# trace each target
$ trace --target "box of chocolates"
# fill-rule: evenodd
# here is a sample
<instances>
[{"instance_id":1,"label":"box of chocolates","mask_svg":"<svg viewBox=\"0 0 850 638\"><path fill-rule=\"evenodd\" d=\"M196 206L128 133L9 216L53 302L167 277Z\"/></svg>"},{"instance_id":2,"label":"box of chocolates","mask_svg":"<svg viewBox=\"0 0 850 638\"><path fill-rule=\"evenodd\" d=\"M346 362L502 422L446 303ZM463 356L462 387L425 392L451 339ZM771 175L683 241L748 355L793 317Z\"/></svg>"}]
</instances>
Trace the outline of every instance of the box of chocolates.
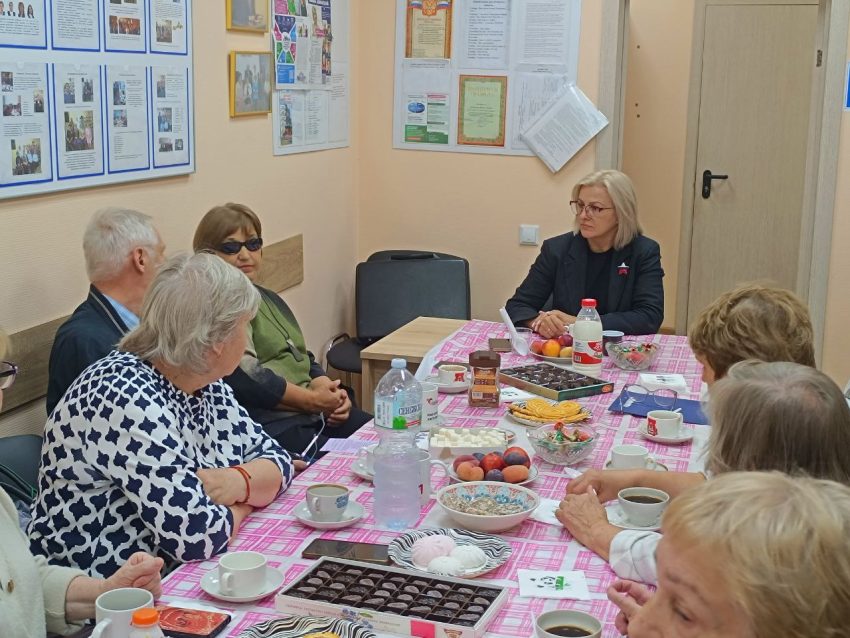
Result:
<instances>
[{"instance_id":1,"label":"box of chocolates","mask_svg":"<svg viewBox=\"0 0 850 638\"><path fill-rule=\"evenodd\" d=\"M362 623L377 631L413 636L440 638L484 638L486 628L503 604L507 594L503 588L492 585L481 585L469 580L430 575L394 567L380 566L341 559L324 557L294 582L279 592L275 598L276 609L287 614L328 616Z\"/></svg>"},{"instance_id":2,"label":"box of chocolates","mask_svg":"<svg viewBox=\"0 0 850 638\"><path fill-rule=\"evenodd\" d=\"M613 392L613 383L588 376L544 362L522 366L502 369L499 373L500 383L508 385L558 401L569 400Z\"/></svg>"}]
</instances>

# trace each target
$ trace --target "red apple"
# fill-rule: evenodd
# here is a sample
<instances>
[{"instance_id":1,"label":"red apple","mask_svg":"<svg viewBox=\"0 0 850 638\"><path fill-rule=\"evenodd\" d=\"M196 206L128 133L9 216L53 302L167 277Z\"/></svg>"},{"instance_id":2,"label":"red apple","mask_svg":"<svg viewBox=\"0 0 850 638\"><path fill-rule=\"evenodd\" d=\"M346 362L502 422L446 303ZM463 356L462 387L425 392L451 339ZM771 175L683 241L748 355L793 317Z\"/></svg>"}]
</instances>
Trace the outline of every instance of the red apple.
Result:
<instances>
[{"instance_id":1,"label":"red apple","mask_svg":"<svg viewBox=\"0 0 850 638\"><path fill-rule=\"evenodd\" d=\"M572 346L573 342L573 338L570 334L566 333L559 336L558 341L561 346L564 347Z\"/></svg>"}]
</instances>

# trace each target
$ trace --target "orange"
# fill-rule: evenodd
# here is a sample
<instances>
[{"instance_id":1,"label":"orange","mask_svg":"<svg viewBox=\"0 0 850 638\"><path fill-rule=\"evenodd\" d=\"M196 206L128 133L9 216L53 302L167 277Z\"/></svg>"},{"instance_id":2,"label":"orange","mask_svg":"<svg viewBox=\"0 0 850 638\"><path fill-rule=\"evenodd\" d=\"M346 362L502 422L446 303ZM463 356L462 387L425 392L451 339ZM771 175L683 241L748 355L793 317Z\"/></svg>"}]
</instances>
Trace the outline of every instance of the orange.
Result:
<instances>
[{"instance_id":1,"label":"orange","mask_svg":"<svg viewBox=\"0 0 850 638\"><path fill-rule=\"evenodd\" d=\"M557 339L551 339L546 341L543 345L542 350L542 355L552 357L558 357L561 350L561 346Z\"/></svg>"}]
</instances>

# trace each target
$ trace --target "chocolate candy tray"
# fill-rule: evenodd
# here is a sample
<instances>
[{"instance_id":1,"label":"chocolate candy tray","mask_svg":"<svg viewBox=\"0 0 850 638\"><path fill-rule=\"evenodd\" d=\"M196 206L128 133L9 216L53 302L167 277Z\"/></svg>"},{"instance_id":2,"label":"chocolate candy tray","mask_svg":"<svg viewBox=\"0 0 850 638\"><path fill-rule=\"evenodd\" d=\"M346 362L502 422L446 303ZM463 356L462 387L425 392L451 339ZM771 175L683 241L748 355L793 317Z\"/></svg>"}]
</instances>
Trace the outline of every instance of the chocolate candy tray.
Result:
<instances>
[{"instance_id":1,"label":"chocolate candy tray","mask_svg":"<svg viewBox=\"0 0 850 638\"><path fill-rule=\"evenodd\" d=\"M387 567L341 559L324 557L276 596L275 603L277 611L299 615L323 615L364 623L377 631L413 636L442 636L456 638L484 638L486 627L504 603L506 591L499 586L471 584L469 580L438 576L428 576L421 573L394 567Z\"/></svg>"},{"instance_id":2,"label":"chocolate candy tray","mask_svg":"<svg viewBox=\"0 0 850 638\"><path fill-rule=\"evenodd\" d=\"M499 382L558 401L568 400L613 392L613 383L604 380L591 377L541 361L541 363L503 369L499 372Z\"/></svg>"}]
</instances>

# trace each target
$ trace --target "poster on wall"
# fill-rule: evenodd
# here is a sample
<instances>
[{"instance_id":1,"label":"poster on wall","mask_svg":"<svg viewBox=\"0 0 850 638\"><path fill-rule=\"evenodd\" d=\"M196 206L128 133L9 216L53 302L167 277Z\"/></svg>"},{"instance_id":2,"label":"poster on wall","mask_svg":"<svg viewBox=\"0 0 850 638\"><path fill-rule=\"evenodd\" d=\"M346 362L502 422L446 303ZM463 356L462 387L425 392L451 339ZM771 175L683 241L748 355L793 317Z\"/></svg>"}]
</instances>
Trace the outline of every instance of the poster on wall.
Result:
<instances>
[{"instance_id":1,"label":"poster on wall","mask_svg":"<svg viewBox=\"0 0 850 638\"><path fill-rule=\"evenodd\" d=\"M115 0L106 0L104 4L105 9L106 35L105 42L107 51L144 53L146 49L145 38L145 3L149 0L123 0L119 2Z\"/></svg>"},{"instance_id":2,"label":"poster on wall","mask_svg":"<svg viewBox=\"0 0 850 638\"><path fill-rule=\"evenodd\" d=\"M331 0L273 0L272 31L276 88L330 88L333 65L332 63L333 37Z\"/></svg>"},{"instance_id":3,"label":"poster on wall","mask_svg":"<svg viewBox=\"0 0 850 638\"><path fill-rule=\"evenodd\" d=\"M148 105L148 91L147 68L139 66L110 65L106 67L107 106L107 135L108 143L107 152L108 172L113 173L144 170L150 168ZM157 91L165 92L165 76L160 76L157 80Z\"/></svg>"},{"instance_id":4,"label":"poster on wall","mask_svg":"<svg viewBox=\"0 0 850 638\"><path fill-rule=\"evenodd\" d=\"M97 0L53 0L51 14L52 40L53 50L60 50L99 51L101 47L100 14L101 3Z\"/></svg>"},{"instance_id":5,"label":"poster on wall","mask_svg":"<svg viewBox=\"0 0 850 638\"><path fill-rule=\"evenodd\" d=\"M29 0L25 2L9 0L5 2L0 1L0 46L19 48L36 48L45 49L47 45L45 0Z\"/></svg>"},{"instance_id":6,"label":"poster on wall","mask_svg":"<svg viewBox=\"0 0 850 638\"><path fill-rule=\"evenodd\" d=\"M577 82L582 0L396 0L396 29L393 142L394 148L484 154L535 155L522 136L568 84Z\"/></svg>"},{"instance_id":7,"label":"poster on wall","mask_svg":"<svg viewBox=\"0 0 850 638\"><path fill-rule=\"evenodd\" d=\"M186 0L151 0L151 23L149 48L150 52L180 55L185 55L188 50L188 31L186 23L187 10L186 5Z\"/></svg>"},{"instance_id":8,"label":"poster on wall","mask_svg":"<svg viewBox=\"0 0 850 638\"><path fill-rule=\"evenodd\" d=\"M57 173L59 179L66 179L102 175L104 171L103 127L101 105L101 86L100 67L96 65L57 64L53 66L55 105L54 112L55 116Z\"/></svg>"},{"instance_id":9,"label":"poster on wall","mask_svg":"<svg viewBox=\"0 0 850 638\"><path fill-rule=\"evenodd\" d=\"M153 94L152 124L154 166L158 167L188 164L190 155L189 94L188 74L184 69L177 67L152 67L152 77L157 87Z\"/></svg>"},{"instance_id":10,"label":"poster on wall","mask_svg":"<svg viewBox=\"0 0 850 638\"><path fill-rule=\"evenodd\" d=\"M0 93L2 101L2 124L0 128L0 193L12 186L49 181L52 177L50 121L49 122L47 64L0 63Z\"/></svg>"}]
</instances>

